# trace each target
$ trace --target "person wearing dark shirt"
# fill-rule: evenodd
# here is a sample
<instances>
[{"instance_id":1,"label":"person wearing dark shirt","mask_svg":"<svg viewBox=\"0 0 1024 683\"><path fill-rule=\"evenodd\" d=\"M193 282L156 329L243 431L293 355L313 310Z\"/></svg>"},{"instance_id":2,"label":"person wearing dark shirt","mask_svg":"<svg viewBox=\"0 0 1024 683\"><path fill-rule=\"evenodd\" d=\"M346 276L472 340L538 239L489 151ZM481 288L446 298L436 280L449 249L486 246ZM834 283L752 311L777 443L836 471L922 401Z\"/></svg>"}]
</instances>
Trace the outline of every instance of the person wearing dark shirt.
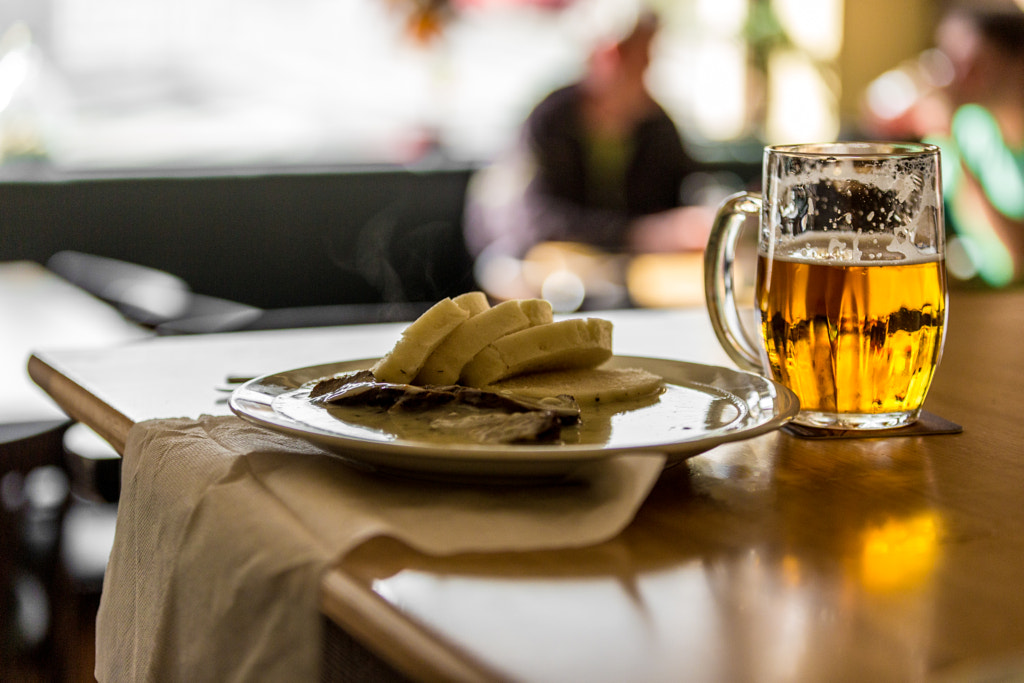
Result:
<instances>
[{"instance_id":1,"label":"person wearing dark shirt","mask_svg":"<svg viewBox=\"0 0 1024 683\"><path fill-rule=\"evenodd\" d=\"M617 253L703 249L710 220L706 210L681 206L681 188L684 178L698 167L686 152L675 123L649 93L644 80L659 22L654 15L642 14L626 37L599 44L589 56L586 72L579 82L554 90L535 107L524 123L515 157L518 173L504 173L495 192L501 200L475 199L468 209L466 225L467 245L475 256L487 249L520 258L534 245L551 241L574 242Z\"/></svg>"},{"instance_id":2,"label":"person wearing dark shirt","mask_svg":"<svg viewBox=\"0 0 1024 683\"><path fill-rule=\"evenodd\" d=\"M627 124L604 130L594 121L600 114L587 114L588 100L584 85L576 84L557 90L542 101L527 120L526 133L537 166L530 190L535 207L532 214L534 239L581 241L611 250L630 249L630 224L642 217L679 208L682 180L696 168L686 154L674 123L662 108L649 99L643 108L629 115ZM589 126L583 119L588 116L592 119Z\"/></svg>"}]
</instances>

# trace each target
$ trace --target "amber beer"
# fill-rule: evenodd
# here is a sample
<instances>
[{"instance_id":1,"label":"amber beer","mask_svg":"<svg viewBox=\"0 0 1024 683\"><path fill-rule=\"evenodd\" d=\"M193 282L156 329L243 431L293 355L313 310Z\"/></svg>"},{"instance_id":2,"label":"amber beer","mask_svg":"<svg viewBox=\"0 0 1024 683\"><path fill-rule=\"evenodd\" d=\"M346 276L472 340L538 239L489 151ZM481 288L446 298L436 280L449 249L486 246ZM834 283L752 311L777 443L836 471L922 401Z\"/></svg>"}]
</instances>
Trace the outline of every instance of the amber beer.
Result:
<instances>
[{"instance_id":1,"label":"amber beer","mask_svg":"<svg viewBox=\"0 0 1024 683\"><path fill-rule=\"evenodd\" d=\"M839 240L832 234L818 245L803 243L769 260L763 253L759 257L756 288L763 340L772 376L799 395L804 421L814 423L816 414L858 416L887 415L916 417L924 401L941 354L946 300L945 266L941 256L907 256L882 249L838 256L829 251L829 243L857 244L854 234ZM824 417L821 424L829 424L831 418Z\"/></svg>"}]
</instances>

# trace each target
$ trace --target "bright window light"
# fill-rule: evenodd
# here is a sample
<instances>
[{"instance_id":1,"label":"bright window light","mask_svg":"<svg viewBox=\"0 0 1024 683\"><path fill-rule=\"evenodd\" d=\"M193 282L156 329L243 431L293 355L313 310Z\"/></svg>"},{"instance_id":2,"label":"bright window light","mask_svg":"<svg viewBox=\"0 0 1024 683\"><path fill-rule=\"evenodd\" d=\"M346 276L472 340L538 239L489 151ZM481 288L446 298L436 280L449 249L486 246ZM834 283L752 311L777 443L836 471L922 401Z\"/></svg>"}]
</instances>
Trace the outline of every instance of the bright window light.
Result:
<instances>
[{"instance_id":1,"label":"bright window light","mask_svg":"<svg viewBox=\"0 0 1024 683\"><path fill-rule=\"evenodd\" d=\"M692 84L691 105L694 122L702 136L710 140L730 140L743 134L746 121L746 49L741 43L716 42L704 45L698 50L696 68L690 76Z\"/></svg>"},{"instance_id":2,"label":"bright window light","mask_svg":"<svg viewBox=\"0 0 1024 683\"><path fill-rule=\"evenodd\" d=\"M696 0L696 14L703 30L714 34L726 36L734 36L741 31L746 20L749 0Z\"/></svg>"},{"instance_id":3,"label":"bright window light","mask_svg":"<svg viewBox=\"0 0 1024 683\"><path fill-rule=\"evenodd\" d=\"M791 51L780 51L772 55L769 61L769 93L767 123L767 143L793 143L835 139L839 131L838 106L834 95L816 65L805 56Z\"/></svg>"},{"instance_id":4,"label":"bright window light","mask_svg":"<svg viewBox=\"0 0 1024 683\"><path fill-rule=\"evenodd\" d=\"M842 45L843 31L843 0L773 0L773 6L786 32L798 47L819 60L831 60L838 56Z\"/></svg>"}]
</instances>

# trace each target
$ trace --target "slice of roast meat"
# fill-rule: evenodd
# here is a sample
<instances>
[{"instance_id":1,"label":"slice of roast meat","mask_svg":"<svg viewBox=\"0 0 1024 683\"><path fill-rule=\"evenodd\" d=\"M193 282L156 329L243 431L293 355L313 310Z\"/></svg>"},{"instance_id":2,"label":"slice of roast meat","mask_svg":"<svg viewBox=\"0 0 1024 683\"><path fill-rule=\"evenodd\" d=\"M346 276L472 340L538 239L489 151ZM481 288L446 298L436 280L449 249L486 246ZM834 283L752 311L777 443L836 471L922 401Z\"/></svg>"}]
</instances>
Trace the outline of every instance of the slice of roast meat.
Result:
<instances>
[{"instance_id":1,"label":"slice of roast meat","mask_svg":"<svg viewBox=\"0 0 1024 683\"><path fill-rule=\"evenodd\" d=\"M573 397L565 395L540 400L493 392L456 385L441 386L412 387L415 391L411 391L396 401L392 409L406 411L420 411L442 406L455 404L469 406L484 411L503 413L548 412L555 416L559 423L568 425L578 423L580 416L580 407Z\"/></svg>"},{"instance_id":2,"label":"slice of roast meat","mask_svg":"<svg viewBox=\"0 0 1024 683\"><path fill-rule=\"evenodd\" d=\"M541 399L526 398L455 385L440 386L436 385L424 386L378 382L368 370L321 380L313 385L309 394L312 401L346 407L369 407L428 421L432 429L459 433L469 440L484 443L513 443L556 440L562 426L578 424L580 417L580 407L572 396L564 395Z\"/></svg>"},{"instance_id":3,"label":"slice of roast meat","mask_svg":"<svg viewBox=\"0 0 1024 683\"><path fill-rule=\"evenodd\" d=\"M370 371L367 370L320 380L310 390L309 398L315 401L340 405L389 408L406 396L420 389L411 385L377 382Z\"/></svg>"},{"instance_id":4,"label":"slice of roast meat","mask_svg":"<svg viewBox=\"0 0 1024 683\"><path fill-rule=\"evenodd\" d=\"M316 383L310 391L310 398L319 402L339 405L390 408L406 411L423 411L453 404L461 404L485 410L510 413L541 411L553 413L562 424L574 424L579 421L580 409L573 396L563 395L540 399L522 397L456 385L436 385L420 386L379 382L374 379L372 373L368 370L322 380Z\"/></svg>"},{"instance_id":5,"label":"slice of roast meat","mask_svg":"<svg viewBox=\"0 0 1024 683\"><path fill-rule=\"evenodd\" d=\"M560 436L562 426L557 416L547 411L530 411L517 413L490 412L446 415L432 420L429 425L434 429L462 434L467 440L481 443L525 443L541 441L553 441Z\"/></svg>"},{"instance_id":6,"label":"slice of roast meat","mask_svg":"<svg viewBox=\"0 0 1024 683\"><path fill-rule=\"evenodd\" d=\"M309 394L310 398L319 398L330 395L338 391L342 391L347 387L354 385L377 383L370 369L355 372L319 380L313 386Z\"/></svg>"}]
</instances>

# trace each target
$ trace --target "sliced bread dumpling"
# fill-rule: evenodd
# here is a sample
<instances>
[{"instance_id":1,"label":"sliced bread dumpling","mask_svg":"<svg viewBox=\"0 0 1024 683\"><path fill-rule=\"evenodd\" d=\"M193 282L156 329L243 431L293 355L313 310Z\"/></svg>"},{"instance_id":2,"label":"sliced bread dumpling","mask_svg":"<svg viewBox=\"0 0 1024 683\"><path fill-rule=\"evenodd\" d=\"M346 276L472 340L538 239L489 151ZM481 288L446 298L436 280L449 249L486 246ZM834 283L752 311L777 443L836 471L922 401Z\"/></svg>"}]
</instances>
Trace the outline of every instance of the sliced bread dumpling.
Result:
<instances>
[{"instance_id":1,"label":"sliced bread dumpling","mask_svg":"<svg viewBox=\"0 0 1024 683\"><path fill-rule=\"evenodd\" d=\"M463 368L459 383L474 387L482 387L516 375L537 372L575 368L596 368L612 356L612 322L597 318L575 318L535 326L501 337L484 348Z\"/></svg>"},{"instance_id":2,"label":"sliced bread dumpling","mask_svg":"<svg viewBox=\"0 0 1024 683\"><path fill-rule=\"evenodd\" d=\"M372 366L371 371L377 381L392 383L411 383L419 372L428 357L447 336L460 324L470 317L470 312L449 298L445 298L435 304L414 321L407 326L393 348L383 357Z\"/></svg>"},{"instance_id":3,"label":"sliced bread dumpling","mask_svg":"<svg viewBox=\"0 0 1024 683\"><path fill-rule=\"evenodd\" d=\"M542 299L522 299L505 301L464 321L449 334L427 359L413 383L421 385L448 385L458 383L463 367L489 344L506 335L534 326L553 322L552 304Z\"/></svg>"},{"instance_id":4,"label":"sliced bread dumpling","mask_svg":"<svg viewBox=\"0 0 1024 683\"><path fill-rule=\"evenodd\" d=\"M664 388L663 377L639 368L598 368L558 370L520 375L508 378L486 386L486 390L534 399L542 399L562 395L572 396L579 404L608 403L630 400L655 395Z\"/></svg>"},{"instance_id":5,"label":"sliced bread dumpling","mask_svg":"<svg viewBox=\"0 0 1024 683\"><path fill-rule=\"evenodd\" d=\"M470 291L451 298L453 302L468 312L471 317L490 309L490 304L486 294L481 291Z\"/></svg>"}]
</instances>

